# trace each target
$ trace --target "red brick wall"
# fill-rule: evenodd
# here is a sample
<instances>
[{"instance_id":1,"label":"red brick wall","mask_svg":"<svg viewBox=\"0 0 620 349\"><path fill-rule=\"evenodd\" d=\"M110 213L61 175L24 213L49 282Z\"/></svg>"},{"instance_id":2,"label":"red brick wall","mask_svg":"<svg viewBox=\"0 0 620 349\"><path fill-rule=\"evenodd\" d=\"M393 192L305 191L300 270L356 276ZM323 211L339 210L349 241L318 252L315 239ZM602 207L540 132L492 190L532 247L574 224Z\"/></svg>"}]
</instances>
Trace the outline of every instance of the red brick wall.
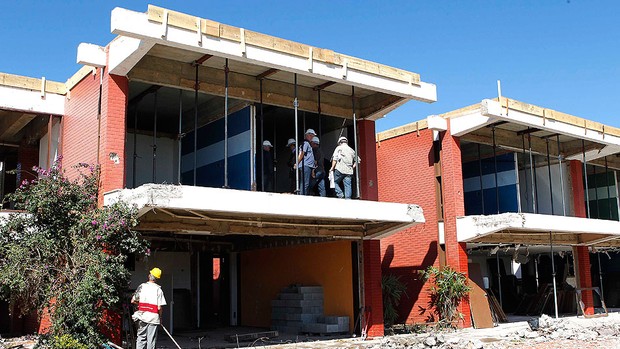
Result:
<instances>
[{"instance_id":1,"label":"red brick wall","mask_svg":"<svg viewBox=\"0 0 620 349\"><path fill-rule=\"evenodd\" d=\"M100 154L101 174L101 192L104 193L114 189L119 189L124 187L125 183L125 161L124 157L125 151L126 113L128 89L128 79L125 77L105 74L103 88L103 97L101 131L101 137L102 141ZM120 161L117 164L110 159L112 153L116 153Z\"/></svg>"},{"instance_id":2,"label":"red brick wall","mask_svg":"<svg viewBox=\"0 0 620 349\"><path fill-rule=\"evenodd\" d=\"M36 178L36 173L32 168L39 165L39 148L35 145L21 144L18 149L18 167L20 171L16 178L18 179L16 185L19 186L23 180L28 180L30 181Z\"/></svg>"},{"instance_id":3,"label":"red brick wall","mask_svg":"<svg viewBox=\"0 0 620 349\"><path fill-rule=\"evenodd\" d=\"M63 157L63 166L67 174L71 178L76 178L77 172L71 167L81 162L91 164L95 164L97 159L96 155L97 149L97 122L100 73L101 69L98 69L96 75L90 74L77 84L71 91L65 105L65 114L63 120L61 153Z\"/></svg>"},{"instance_id":4,"label":"red brick wall","mask_svg":"<svg viewBox=\"0 0 620 349\"><path fill-rule=\"evenodd\" d=\"M428 321L430 315L428 286L419 279L418 272L432 265L438 266L438 219L436 205L433 141L432 130L420 130L419 135L414 132L377 143L379 200L421 205L427 223L403 231L381 240L383 274L399 275L407 287L407 296L402 298L399 310L400 316L399 321L409 323ZM467 274L468 269L466 245L457 242L456 231L456 217L464 215L463 187L460 143L458 138L450 136L449 131L441 134L442 158L442 183L444 207L444 231L447 264L456 270ZM469 305L465 302L459 309L464 315L463 327L471 326Z\"/></svg>"},{"instance_id":5,"label":"red brick wall","mask_svg":"<svg viewBox=\"0 0 620 349\"><path fill-rule=\"evenodd\" d=\"M400 316L399 322L413 323L426 321L430 313L426 310L429 300L428 286L419 281L418 271L432 265L438 265L438 235L433 164L432 141L432 131L422 129L419 136L414 132L380 142L376 144L377 152L379 201L395 202L421 205L427 223L403 231L381 240L382 273L398 275L407 287L407 296L402 297L399 310Z\"/></svg>"},{"instance_id":6,"label":"red brick wall","mask_svg":"<svg viewBox=\"0 0 620 349\"><path fill-rule=\"evenodd\" d=\"M359 145L358 150L361 161L359 171L360 169L360 185L361 197L365 200L369 200L378 201L377 170L377 157L375 145L375 122L368 120L362 120L358 122Z\"/></svg>"},{"instance_id":7,"label":"red brick wall","mask_svg":"<svg viewBox=\"0 0 620 349\"><path fill-rule=\"evenodd\" d=\"M583 178L583 165L580 161L574 160L570 160L569 165L570 175L572 188L574 213L574 217L587 217L585 202L585 194ZM591 264L589 250L587 246L575 246L573 249L573 257L577 259L577 277L580 288L588 288L592 287L591 268ZM582 293L582 298L586 314L594 314L594 309L593 294L589 290Z\"/></svg>"}]
</instances>

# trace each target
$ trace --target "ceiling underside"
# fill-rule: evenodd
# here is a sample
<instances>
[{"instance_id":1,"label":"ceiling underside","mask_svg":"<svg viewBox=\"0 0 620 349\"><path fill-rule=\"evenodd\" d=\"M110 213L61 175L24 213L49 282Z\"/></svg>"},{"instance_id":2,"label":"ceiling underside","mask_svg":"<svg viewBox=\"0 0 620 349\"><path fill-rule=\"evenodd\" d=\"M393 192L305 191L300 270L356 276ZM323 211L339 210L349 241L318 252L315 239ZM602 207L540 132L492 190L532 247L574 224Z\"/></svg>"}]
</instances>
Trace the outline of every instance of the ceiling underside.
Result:
<instances>
[{"instance_id":1,"label":"ceiling underside","mask_svg":"<svg viewBox=\"0 0 620 349\"><path fill-rule=\"evenodd\" d=\"M40 115L21 112L8 110L4 110L0 109L0 143L17 145L23 141L24 142L30 144L36 144L39 140L47 131L47 127L49 120L49 116L45 115Z\"/></svg>"}]
</instances>

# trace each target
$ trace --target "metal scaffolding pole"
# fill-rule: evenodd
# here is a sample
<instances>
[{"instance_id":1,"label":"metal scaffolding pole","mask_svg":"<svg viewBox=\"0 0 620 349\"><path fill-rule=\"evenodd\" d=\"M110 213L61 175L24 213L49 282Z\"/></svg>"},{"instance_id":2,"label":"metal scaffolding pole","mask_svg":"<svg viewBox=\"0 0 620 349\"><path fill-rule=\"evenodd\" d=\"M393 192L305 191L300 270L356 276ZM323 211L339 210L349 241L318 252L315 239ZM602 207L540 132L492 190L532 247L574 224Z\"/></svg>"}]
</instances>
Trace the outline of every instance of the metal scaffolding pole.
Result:
<instances>
[{"instance_id":1,"label":"metal scaffolding pole","mask_svg":"<svg viewBox=\"0 0 620 349\"><path fill-rule=\"evenodd\" d=\"M157 161L156 163L157 149L157 122L158 117L157 113L158 103L158 91L155 91L154 98L154 124L153 129L152 152L152 182L156 184L156 169Z\"/></svg>"},{"instance_id":2,"label":"metal scaffolding pole","mask_svg":"<svg viewBox=\"0 0 620 349\"><path fill-rule=\"evenodd\" d=\"M538 201L537 188L536 169L535 162L534 164L531 145L531 136L528 132L528 140L529 150L531 171L533 190L534 213L538 213Z\"/></svg>"},{"instance_id":3,"label":"metal scaffolding pole","mask_svg":"<svg viewBox=\"0 0 620 349\"><path fill-rule=\"evenodd\" d=\"M317 101L318 121L318 130L319 138L322 139L322 121L321 102L321 91L319 88L317 91Z\"/></svg>"},{"instance_id":4,"label":"metal scaffolding pole","mask_svg":"<svg viewBox=\"0 0 620 349\"><path fill-rule=\"evenodd\" d=\"M526 160L524 160L524 169L525 189L525 193L526 203L528 199L529 200L528 192L529 188L527 172ZM522 150L524 159L527 159L525 143L525 136L526 135L522 134ZM533 212L535 210L534 206L533 208Z\"/></svg>"},{"instance_id":5,"label":"metal scaffolding pole","mask_svg":"<svg viewBox=\"0 0 620 349\"><path fill-rule=\"evenodd\" d=\"M589 191L588 187L587 170L587 165L585 151L585 142L586 141L582 140L582 158L584 178L585 192L586 202L586 206L587 218L591 218L590 208L589 201Z\"/></svg>"},{"instance_id":6,"label":"metal scaffolding pole","mask_svg":"<svg viewBox=\"0 0 620 349\"><path fill-rule=\"evenodd\" d=\"M499 255L499 246L498 244L498 249L496 253L496 258L497 274L498 286L498 290L499 296L500 306L503 307L503 296L501 278L500 266Z\"/></svg>"},{"instance_id":7,"label":"metal scaffolding pole","mask_svg":"<svg viewBox=\"0 0 620 349\"><path fill-rule=\"evenodd\" d=\"M553 183L552 185L553 180L551 172L550 156L549 149L549 140L550 139L546 138L546 152L547 162L548 174L549 182L550 198L551 210L551 214L554 215L554 211L553 192Z\"/></svg>"},{"instance_id":8,"label":"metal scaffolding pole","mask_svg":"<svg viewBox=\"0 0 620 349\"><path fill-rule=\"evenodd\" d=\"M224 68L225 78L225 92L224 115L224 184L223 188L229 188L228 181L228 120L228 102L229 72L228 59L226 59Z\"/></svg>"},{"instance_id":9,"label":"metal scaffolding pole","mask_svg":"<svg viewBox=\"0 0 620 349\"><path fill-rule=\"evenodd\" d=\"M600 292L600 296L602 301L604 301L603 279L603 275L600 257L600 251L597 251L598 267L599 274Z\"/></svg>"},{"instance_id":10,"label":"metal scaffolding pole","mask_svg":"<svg viewBox=\"0 0 620 349\"><path fill-rule=\"evenodd\" d=\"M563 175L562 158L560 150L560 143L559 134L557 134L556 137L557 144L558 150L558 158L559 166L560 178L560 182L562 201L562 208L563 216L566 216L566 206L565 201L564 184Z\"/></svg>"},{"instance_id":11,"label":"metal scaffolding pole","mask_svg":"<svg viewBox=\"0 0 620 349\"><path fill-rule=\"evenodd\" d=\"M495 133L495 128L493 125L492 130L492 145L493 149L494 165L494 174L495 184L496 204L497 214L501 213L500 212L500 206L499 189L497 167L497 162L496 147L497 149Z\"/></svg>"},{"instance_id":12,"label":"metal scaffolding pole","mask_svg":"<svg viewBox=\"0 0 620 349\"><path fill-rule=\"evenodd\" d=\"M182 128L183 99L182 101L183 94L183 90L179 88L179 113L178 136L177 144L178 150L178 159L177 176L177 180L178 184L181 184L181 176L182 142L183 135Z\"/></svg>"},{"instance_id":13,"label":"metal scaffolding pole","mask_svg":"<svg viewBox=\"0 0 620 349\"><path fill-rule=\"evenodd\" d=\"M194 97L194 123L193 146L193 185L196 186L197 184L197 154L198 120L198 93L199 85L198 80L199 66L197 63L195 66L195 74Z\"/></svg>"},{"instance_id":14,"label":"metal scaffolding pole","mask_svg":"<svg viewBox=\"0 0 620 349\"><path fill-rule=\"evenodd\" d=\"M532 182L532 205L533 213L538 213L538 209L536 206L536 175L534 172L534 159L532 155L532 138L528 132L527 136L527 140L528 148L530 156L530 178ZM529 131L529 126L528 129Z\"/></svg>"},{"instance_id":15,"label":"metal scaffolding pole","mask_svg":"<svg viewBox=\"0 0 620 349\"><path fill-rule=\"evenodd\" d=\"M595 200L596 214L596 218L600 219L601 217L600 209L599 205L599 201L597 183L597 177L596 179L597 173L597 166L593 165L593 170L594 186Z\"/></svg>"},{"instance_id":16,"label":"metal scaffolding pole","mask_svg":"<svg viewBox=\"0 0 620 349\"><path fill-rule=\"evenodd\" d=\"M297 75L295 72L294 77L294 100L293 104L294 108L295 126L295 146L296 144L295 153L295 164L298 164L299 160L299 135L298 128L299 124L298 115L298 105L299 107L298 98L298 94ZM297 194L301 194L299 183L299 172L297 165L295 169L296 187Z\"/></svg>"},{"instance_id":17,"label":"metal scaffolding pole","mask_svg":"<svg viewBox=\"0 0 620 349\"><path fill-rule=\"evenodd\" d=\"M553 245L552 234L550 231L549 233L550 249L550 253L552 268L552 279L553 285L554 299L555 315L556 319L559 317L558 308L557 292L556 277L556 273L554 260L553 251Z\"/></svg>"},{"instance_id":18,"label":"metal scaffolding pole","mask_svg":"<svg viewBox=\"0 0 620 349\"><path fill-rule=\"evenodd\" d=\"M479 174L480 172L479 180L480 188L481 202L482 208L481 212L484 216L485 212L484 194L483 181L482 163L481 156L481 146L478 142L477 147L478 162L479 168Z\"/></svg>"},{"instance_id":19,"label":"metal scaffolding pole","mask_svg":"<svg viewBox=\"0 0 620 349\"><path fill-rule=\"evenodd\" d=\"M261 166L260 165L261 171L261 191L265 192L265 181L264 174L265 176L264 159L264 151L263 147L264 137L264 124L263 101L263 81L261 78L259 81L260 105L260 134Z\"/></svg>"},{"instance_id":20,"label":"metal scaffolding pole","mask_svg":"<svg viewBox=\"0 0 620 349\"><path fill-rule=\"evenodd\" d=\"M358 144L357 125L356 114L355 93L355 89L353 85L351 88L352 110L353 126L355 154L355 158L354 160L356 165L355 172L356 178L355 176L356 182L356 197L361 199L360 186L360 173L359 175L360 168L358 158L359 160L358 151Z\"/></svg>"}]
</instances>

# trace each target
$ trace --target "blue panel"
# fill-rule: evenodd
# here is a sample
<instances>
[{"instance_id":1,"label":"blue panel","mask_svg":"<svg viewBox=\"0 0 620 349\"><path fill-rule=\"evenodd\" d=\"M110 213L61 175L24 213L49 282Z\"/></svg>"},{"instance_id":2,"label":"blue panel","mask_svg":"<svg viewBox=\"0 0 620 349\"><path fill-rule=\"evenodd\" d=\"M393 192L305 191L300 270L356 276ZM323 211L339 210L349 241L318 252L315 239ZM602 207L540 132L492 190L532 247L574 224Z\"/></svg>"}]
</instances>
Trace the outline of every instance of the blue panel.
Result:
<instances>
[{"instance_id":1,"label":"blue panel","mask_svg":"<svg viewBox=\"0 0 620 349\"><path fill-rule=\"evenodd\" d=\"M243 153L230 157L228 162L229 170L229 187L235 189L246 190L250 190L250 171L249 166L250 152L248 151ZM197 168L197 185L202 186L220 188L224 186L224 161L222 160ZM189 171L182 174L183 184L193 184L193 172Z\"/></svg>"},{"instance_id":2,"label":"blue panel","mask_svg":"<svg viewBox=\"0 0 620 349\"><path fill-rule=\"evenodd\" d=\"M480 191L473 191L464 193L464 197L465 215L476 215L483 214L482 209L482 201L480 196Z\"/></svg>"},{"instance_id":3,"label":"blue panel","mask_svg":"<svg viewBox=\"0 0 620 349\"><path fill-rule=\"evenodd\" d=\"M217 120L199 128L198 133L197 150L224 140L224 119L222 118ZM248 107L228 115L228 138L232 137L250 129L250 108ZM194 131L188 132L182 141L182 156L193 152L193 139Z\"/></svg>"},{"instance_id":4,"label":"blue panel","mask_svg":"<svg viewBox=\"0 0 620 349\"><path fill-rule=\"evenodd\" d=\"M514 212L518 212L517 189L516 185L508 185L506 186L502 186L498 188L499 194L499 213ZM495 188L489 188L484 190L484 214L498 214L497 205L496 192Z\"/></svg>"}]
</instances>

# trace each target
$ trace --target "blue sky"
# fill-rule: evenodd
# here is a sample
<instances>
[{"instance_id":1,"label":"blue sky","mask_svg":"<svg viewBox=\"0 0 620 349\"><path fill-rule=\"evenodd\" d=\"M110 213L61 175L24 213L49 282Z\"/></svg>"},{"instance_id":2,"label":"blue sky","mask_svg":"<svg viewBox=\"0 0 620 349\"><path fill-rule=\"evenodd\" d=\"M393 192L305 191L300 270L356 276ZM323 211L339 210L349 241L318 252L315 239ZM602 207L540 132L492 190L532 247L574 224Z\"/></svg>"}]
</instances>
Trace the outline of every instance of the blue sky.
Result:
<instances>
[{"instance_id":1,"label":"blue sky","mask_svg":"<svg viewBox=\"0 0 620 349\"><path fill-rule=\"evenodd\" d=\"M438 102L431 104L410 102L376 123L378 131L479 102L482 98L497 96L496 80L502 80L502 95L620 127L618 102L620 73L620 1L575 0L469 1L364 1L283 1L255 0L199 1L187 0L174 2L153 0L152 4L355 56L419 73L423 81L435 83L438 89ZM145 12L149 1L16 1L2 0L0 4L0 13L4 14L0 27L0 71L9 73L64 81L80 68L75 62L77 46L81 41L104 45L114 37L110 32L110 11L117 6Z\"/></svg>"}]
</instances>

